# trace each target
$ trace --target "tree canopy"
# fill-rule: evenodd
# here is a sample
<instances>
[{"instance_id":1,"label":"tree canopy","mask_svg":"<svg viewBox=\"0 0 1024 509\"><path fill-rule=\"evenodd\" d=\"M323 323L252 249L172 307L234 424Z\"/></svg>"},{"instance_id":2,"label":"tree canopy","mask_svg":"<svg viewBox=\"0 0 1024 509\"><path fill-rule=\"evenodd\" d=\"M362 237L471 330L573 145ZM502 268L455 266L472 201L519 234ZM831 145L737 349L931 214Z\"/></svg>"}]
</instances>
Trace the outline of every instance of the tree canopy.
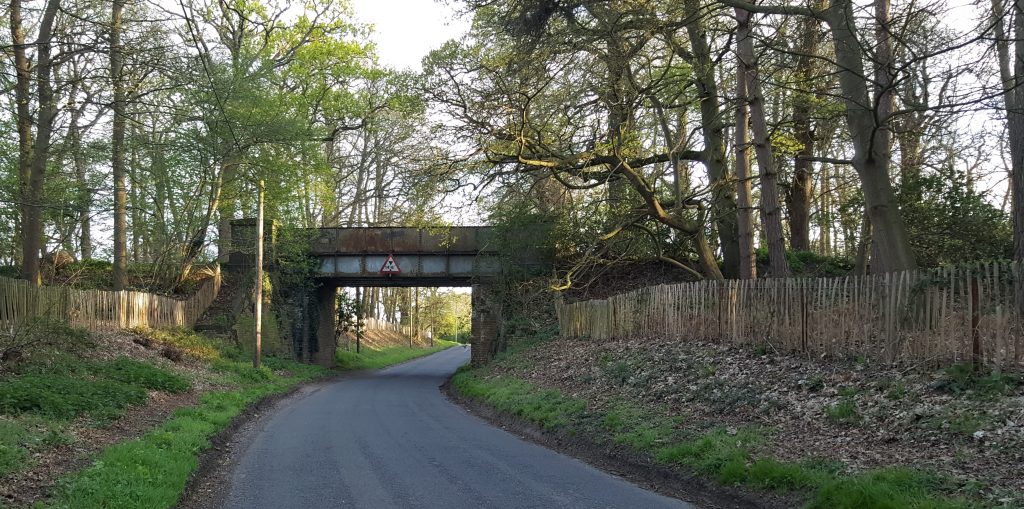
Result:
<instances>
[{"instance_id":1,"label":"tree canopy","mask_svg":"<svg viewBox=\"0 0 1024 509\"><path fill-rule=\"evenodd\" d=\"M646 259L705 279L790 276L793 251L845 259L840 265L874 273L992 258L1024 258L1024 125L1021 102L1024 13L1016 3L963 5L952 2L747 1L463 0L449 4L473 22L469 33L429 52L420 72L389 69L376 58L368 26L359 25L345 0L315 0L298 6L283 0L182 0L175 3L12 0L0 34L6 71L0 74L0 265L37 284L47 277L48 261L58 253L113 262L113 287L124 286L126 269L144 267L151 286L170 291L187 280L193 265L226 257L232 219L255 216L258 182L266 182L266 216L286 226L390 225L435 226L454 222L456 210L481 210L475 221L515 225L533 222L558 260L558 286L570 285L583 267Z\"/></svg>"}]
</instances>

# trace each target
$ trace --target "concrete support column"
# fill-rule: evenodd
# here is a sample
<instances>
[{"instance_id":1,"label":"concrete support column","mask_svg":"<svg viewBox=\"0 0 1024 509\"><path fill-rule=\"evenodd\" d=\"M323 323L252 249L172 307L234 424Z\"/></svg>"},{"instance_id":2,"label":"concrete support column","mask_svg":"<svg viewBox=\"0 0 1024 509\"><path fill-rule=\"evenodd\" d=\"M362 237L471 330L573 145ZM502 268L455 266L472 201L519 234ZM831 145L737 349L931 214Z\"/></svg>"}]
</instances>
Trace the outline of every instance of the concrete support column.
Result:
<instances>
[{"instance_id":1,"label":"concrete support column","mask_svg":"<svg viewBox=\"0 0 1024 509\"><path fill-rule=\"evenodd\" d=\"M337 314L337 287L326 285L317 289L316 294L318 309L317 342L317 348L315 356L315 361L318 365L329 368L335 367L336 363L335 355L336 345L336 339L335 334Z\"/></svg>"},{"instance_id":2,"label":"concrete support column","mask_svg":"<svg viewBox=\"0 0 1024 509\"><path fill-rule=\"evenodd\" d=\"M473 285L471 298L472 308L472 330L471 334L472 356L471 361L473 365L480 365L489 361L497 353L499 344L498 337L501 315L500 304L491 286L487 285Z\"/></svg>"}]
</instances>

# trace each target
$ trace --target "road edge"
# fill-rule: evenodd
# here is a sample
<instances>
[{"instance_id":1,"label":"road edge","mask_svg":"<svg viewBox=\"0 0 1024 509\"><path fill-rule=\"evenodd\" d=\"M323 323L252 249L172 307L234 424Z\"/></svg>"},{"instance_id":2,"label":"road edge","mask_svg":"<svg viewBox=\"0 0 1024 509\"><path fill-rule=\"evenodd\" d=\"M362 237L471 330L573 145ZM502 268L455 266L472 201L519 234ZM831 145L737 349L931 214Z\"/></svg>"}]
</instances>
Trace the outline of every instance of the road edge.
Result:
<instances>
[{"instance_id":1,"label":"road edge","mask_svg":"<svg viewBox=\"0 0 1024 509\"><path fill-rule=\"evenodd\" d=\"M385 370L427 358L450 350L453 346L425 355L416 357L381 368L341 371L334 372L322 377L297 384L280 393L268 395L250 404L241 412L234 417L229 424L209 438L210 445L197 456L198 465L187 481L180 497L173 507L177 509L208 509L219 508L227 494L227 489L214 489L229 486L227 477L232 463L232 453L246 446L254 428L262 419L271 415L281 405L287 404L299 397L305 397L315 392L323 386L348 378L355 378L370 372Z\"/></svg>"},{"instance_id":2,"label":"road edge","mask_svg":"<svg viewBox=\"0 0 1024 509\"><path fill-rule=\"evenodd\" d=\"M198 464L189 477L179 498L174 507L178 509L201 509L219 507L222 498L227 494L225 490L210 490L211 485L222 487L226 471L232 452L247 438L252 427L263 418L272 414L279 405L298 396L304 397L317 391L319 387L357 374L363 371L350 371L329 374L323 377L297 384L282 392L268 395L251 403L231 420L229 424L209 438L209 446L197 455Z\"/></svg>"},{"instance_id":3,"label":"road edge","mask_svg":"<svg viewBox=\"0 0 1024 509\"><path fill-rule=\"evenodd\" d=\"M450 377L439 388L449 401L492 425L530 442L582 461L600 470L662 495L681 500L695 505L702 509L780 509L793 507L798 501L775 494L746 490L719 484L686 471L655 464L651 458L625 446L597 442L584 437L557 431L550 431L527 419L495 408L481 401L462 395L452 386Z\"/></svg>"}]
</instances>

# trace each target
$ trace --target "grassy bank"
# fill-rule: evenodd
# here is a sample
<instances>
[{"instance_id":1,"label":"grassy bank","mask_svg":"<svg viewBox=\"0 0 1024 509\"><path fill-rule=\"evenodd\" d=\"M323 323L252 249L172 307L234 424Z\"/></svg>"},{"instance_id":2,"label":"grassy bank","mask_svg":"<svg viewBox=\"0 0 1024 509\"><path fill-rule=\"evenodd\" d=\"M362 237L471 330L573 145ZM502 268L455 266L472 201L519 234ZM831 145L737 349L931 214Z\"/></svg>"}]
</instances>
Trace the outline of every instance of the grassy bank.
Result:
<instances>
[{"instance_id":1,"label":"grassy bank","mask_svg":"<svg viewBox=\"0 0 1024 509\"><path fill-rule=\"evenodd\" d=\"M969 502L956 495L964 486L949 479L923 471L903 468L891 468L865 471L854 474L845 473L844 465L821 459L797 463L780 461L757 454L757 446L769 438L770 430L753 427L724 426L700 429L687 428L685 418L668 414L663 409L648 407L624 400L597 409L587 401L569 396L556 389L538 387L521 379L495 374L487 367L461 370L453 379L453 387L463 395L479 400L500 410L520 416L549 430L584 437L598 443L619 444L643 453L662 465L682 468L712 479L724 485L738 485L781 493L802 501L807 508L835 509L958 508L982 507L981 502ZM505 363L523 362L512 355L503 359Z\"/></svg>"},{"instance_id":2,"label":"grassy bank","mask_svg":"<svg viewBox=\"0 0 1024 509\"><path fill-rule=\"evenodd\" d=\"M225 427L250 404L272 394L283 392L295 385L327 374L322 368L267 358L267 367L255 370L245 362L221 361L216 365L223 382L236 387L230 390L208 392L202 395L198 406L178 409L170 419L139 438L111 446L102 451L89 468L64 478L54 499L43 507L67 509L110 508L149 508L172 507L181 496L188 478L198 465L198 455L209 446L209 438Z\"/></svg>"},{"instance_id":3,"label":"grassy bank","mask_svg":"<svg viewBox=\"0 0 1024 509\"><path fill-rule=\"evenodd\" d=\"M162 508L175 506L189 477L197 467L199 454L210 446L210 438L225 427L248 406L261 399L333 372L323 368L270 357L259 370L253 369L247 356L234 346L184 330L161 331L139 330L97 336L49 322L32 334L53 339L36 343L15 361L0 364L0 507L36 507L77 509ZM339 370L380 368L453 346L443 341L435 349L365 350L359 356L339 353ZM75 454L93 458L89 467L75 471ZM151 423L156 414L167 418L154 428ZM95 436L106 437L104 442L94 443ZM49 479L34 480L41 474Z\"/></svg>"},{"instance_id":4,"label":"grassy bank","mask_svg":"<svg viewBox=\"0 0 1024 509\"><path fill-rule=\"evenodd\" d=\"M359 354L353 351L338 350L336 357L339 369L348 370L378 369L434 353L458 345L458 343L442 340L436 340L433 348L399 347L382 349L362 348Z\"/></svg>"}]
</instances>

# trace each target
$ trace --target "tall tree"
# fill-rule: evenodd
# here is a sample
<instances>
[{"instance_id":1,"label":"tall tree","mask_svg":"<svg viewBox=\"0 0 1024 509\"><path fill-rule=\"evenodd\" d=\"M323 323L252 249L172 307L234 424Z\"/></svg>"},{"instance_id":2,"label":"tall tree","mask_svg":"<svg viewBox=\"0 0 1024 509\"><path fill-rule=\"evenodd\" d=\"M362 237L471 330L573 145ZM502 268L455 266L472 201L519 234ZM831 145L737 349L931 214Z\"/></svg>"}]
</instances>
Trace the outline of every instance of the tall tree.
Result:
<instances>
[{"instance_id":1,"label":"tall tree","mask_svg":"<svg viewBox=\"0 0 1024 509\"><path fill-rule=\"evenodd\" d=\"M882 46L878 55L865 55L866 42L856 21L852 0L834 0L824 9L792 5L758 5L738 0L721 0L723 4L757 13L783 15L809 16L823 20L829 27L835 53L835 63L845 112L847 128L853 150L852 165L858 174L871 227L874 250L878 255L871 266L878 273L916 268L916 261L911 248L904 219L900 213L890 177L891 149L890 123L892 119L891 95L892 73L891 47ZM879 30L888 31L887 18L874 20ZM867 56L872 63L874 72L870 78L863 64Z\"/></svg>"},{"instance_id":2,"label":"tall tree","mask_svg":"<svg viewBox=\"0 0 1024 509\"><path fill-rule=\"evenodd\" d=\"M806 251L811 249L810 234L810 216L813 182L812 174L813 164L812 159L815 154L815 134L812 119L815 100L822 95L815 92L823 87L814 84L823 80L815 70L819 63L821 36L820 21L813 17L803 17L799 23L799 35L800 41L796 59L795 78L801 86L810 90L798 90L794 92L792 118L794 138L799 145L797 156L794 162L793 178L787 194L788 213L791 249L798 251Z\"/></svg>"},{"instance_id":3,"label":"tall tree","mask_svg":"<svg viewBox=\"0 0 1024 509\"><path fill-rule=\"evenodd\" d=\"M738 27L737 36L737 65L740 70L738 73L746 83L747 107L749 108L753 134L753 144L758 163L761 189L761 205L769 255L770 273L772 277L790 277L790 270L786 256L784 236L777 184L777 172L770 142L764 107L764 99L758 74L758 65L755 58L754 44L750 26L751 15L748 11L737 8L736 13Z\"/></svg>"},{"instance_id":4,"label":"tall tree","mask_svg":"<svg viewBox=\"0 0 1024 509\"><path fill-rule=\"evenodd\" d=\"M1002 89L1003 104L1005 108L1007 121L1007 143L1010 154L1010 179L1011 213L1014 243L1013 256L1015 260L1024 260L1024 0L1013 0L1009 2L1012 18L1008 14L1002 0L992 0L991 6L999 73ZM1013 19L1013 36L1009 37L1005 19Z\"/></svg>"},{"instance_id":5,"label":"tall tree","mask_svg":"<svg viewBox=\"0 0 1024 509\"><path fill-rule=\"evenodd\" d=\"M44 235L43 214L43 185L49 159L51 138L57 108L52 84L53 65L51 53L54 23L60 8L60 0L48 0L45 5L34 46L36 50L35 76L33 81L31 64L27 52L26 28L23 21L21 0L10 0L10 21L16 77L15 91L17 106L17 118L19 145L18 167L21 207L22 277L35 285L41 284L40 261ZM34 80L37 101L35 134L32 128L32 115L30 105Z\"/></svg>"},{"instance_id":6,"label":"tall tree","mask_svg":"<svg viewBox=\"0 0 1024 509\"><path fill-rule=\"evenodd\" d=\"M125 134L127 115L125 86L123 73L124 69L124 57L121 39L125 0L113 0L111 5L110 38L110 76L113 92L112 109L113 113L111 143L111 164L114 189L114 210L113 289L122 291L127 285L127 213L126 169L125 158Z\"/></svg>"},{"instance_id":7,"label":"tall tree","mask_svg":"<svg viewBox=\"0 0 1024 509\"><path fill-rule=\"evenodd\" d=\"M736 118L734 147L735 153L735 171L737 183L737 217L740 265L739 274L739 279L753 279L757 277L756 254L754 248L754 228L752 212L753 208L750 160L749 159L749 121L746 70L744 66L738 64L736 80Z\"/></svg>"}]
</instances>

